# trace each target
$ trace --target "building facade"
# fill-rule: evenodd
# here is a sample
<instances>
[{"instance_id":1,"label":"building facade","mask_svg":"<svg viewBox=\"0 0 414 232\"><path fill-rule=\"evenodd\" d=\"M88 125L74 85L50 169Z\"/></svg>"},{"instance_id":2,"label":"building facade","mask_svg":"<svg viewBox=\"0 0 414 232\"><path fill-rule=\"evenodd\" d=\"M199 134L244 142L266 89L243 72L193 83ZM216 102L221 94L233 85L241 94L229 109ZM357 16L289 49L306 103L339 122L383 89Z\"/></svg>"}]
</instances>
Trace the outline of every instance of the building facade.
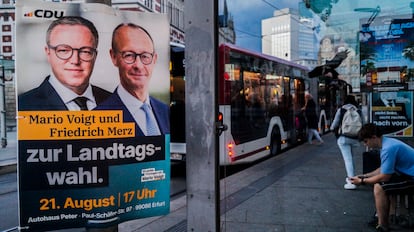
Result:
<instances>
[{"instance_id":1,"label":"building facade","mask_svg":"<svg viewBox=\"0 0 414 232\"><path fill-rule=\"evenodd\" d=\"M14 3L9 0L3 0L3 4L0 5L0 13L1 35L1 39L0 43L1 47L1 51L2 59L10 59L14 60L14 45L13 41L15 30L14 32L15 26L15 16Z\"/></svg>"},{"instance_id":2,"label":"building facade","mask_svg":"<svg viewBox=\"0 0 414 232\"><path fill-rule=\"evenodd\" d=\"M300 18L298 12L288 8L280 10L276 10L273 17L262 20L262 53L303 64L310 65L315 64L316 59L315 46L315 39L310 21L304 20Z\"/></svg>"},{"instance_id":3,"label":"building facade","mask_svg":"<svg viewBox=\"0 0 414 232\"><path fill-rule=\"evenodd\" d=\"M236 44L236 37L233 18L229 12L227 6L227 2L228 1L224 0L223 11L220 15L220 12L218 17L219 21L219 31L218 29L219 36L218 34L219 40L219 44L226 43Z\"/></svg>"},{"instance_id":4,"label":"building facade","mask_svg":"<svg viewBox=\"0 0 414 232\"><path fill-rule=\"evenodd\" d=\"M170 41L176 43L184 44L184 0L112 0L112 7L116 9L123 10L135 11L144 12L151 12L158 13L167 14L170 21Z\"/></svg>"},{"instance_id":5,"label":"building facade","mask_svg":"<svg viewBox=\"0 0 414 232\"><path fill-rule=\"evenodd\" d=\"M15 1L11 0L1 0L0 9L1 40L0 41L0 75L2 79L2 83L4 81L5 110L6 114L6 120L9 124L14 125L16 124L15 120L16 116L16 103L14 78L14 73L15 47L14 43L15 33L15 11L14 7Z\"/></svg>"}]
</instances>

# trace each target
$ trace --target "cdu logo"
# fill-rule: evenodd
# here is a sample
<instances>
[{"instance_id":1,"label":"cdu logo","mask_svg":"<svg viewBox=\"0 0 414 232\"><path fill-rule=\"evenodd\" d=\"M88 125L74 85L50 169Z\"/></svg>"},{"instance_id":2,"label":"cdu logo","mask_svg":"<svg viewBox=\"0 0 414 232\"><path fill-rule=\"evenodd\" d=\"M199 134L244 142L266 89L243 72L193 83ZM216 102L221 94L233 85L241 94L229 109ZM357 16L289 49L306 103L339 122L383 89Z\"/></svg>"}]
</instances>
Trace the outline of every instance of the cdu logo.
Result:
<instances>
[{"instance_id":1,"label":"cdu logo","mask_svg":"<svg viewBox=\"0 0 414 232\"><path fill-rule=\"evenodd\" d=\"M46 10L39 9L26 13L24 13L24 17L28 17L43 18L51 19L52 18L60 18L64 16L64 11L60 11L56 10L52 11L53 10Z\"/></svg>"}]
</instances>

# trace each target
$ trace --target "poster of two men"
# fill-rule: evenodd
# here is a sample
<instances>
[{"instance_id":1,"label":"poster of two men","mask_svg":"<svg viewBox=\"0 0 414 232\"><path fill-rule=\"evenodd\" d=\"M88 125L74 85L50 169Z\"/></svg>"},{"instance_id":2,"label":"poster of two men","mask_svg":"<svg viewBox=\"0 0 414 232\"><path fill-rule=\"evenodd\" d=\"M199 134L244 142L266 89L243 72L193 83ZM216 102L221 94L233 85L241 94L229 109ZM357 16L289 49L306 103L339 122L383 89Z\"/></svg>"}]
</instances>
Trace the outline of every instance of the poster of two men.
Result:
<instances>
[{"instance_id":1,"label":"poster of two men","mask_svg":"<svg viewBox=\"0 0 414 232\"><path fill-rule=\"evenodd\" d=\"M18 102L18 129L19 201L20 225L25 231L112 225L133 219L165 214L169 212L169 83L169 24L166 15L115 10L103 4L61 3L23 0L16 3L16 75Z\"/></svg>"}]
</instances>

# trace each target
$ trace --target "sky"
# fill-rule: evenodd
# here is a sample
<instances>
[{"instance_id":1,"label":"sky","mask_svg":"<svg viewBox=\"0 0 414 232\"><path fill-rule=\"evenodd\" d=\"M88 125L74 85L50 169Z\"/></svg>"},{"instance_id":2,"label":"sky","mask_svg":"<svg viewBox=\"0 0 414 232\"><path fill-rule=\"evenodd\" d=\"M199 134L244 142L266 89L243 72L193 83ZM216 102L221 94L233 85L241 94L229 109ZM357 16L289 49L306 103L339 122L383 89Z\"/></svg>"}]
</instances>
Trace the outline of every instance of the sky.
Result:
<instances>
[{"instance_id":1,"label":"sky","mask_svg":"<svg viewBox=\"0 0 414 232\"><path fill-rule=\"evenodd\" d=\"M272 17L275 10L290 8L297 10L299 5L304 0L226 0L229 14L233 17L236 35L236 44L244 48L250 49L261 53L261 20ZM354 8L374 8L380 5L381 9L381 13L390 12L394 14L409 13L411 12L410 4L411 0L340 0L335 4L333 4L332 11L329 20L332 27L332 23L349 24L354 24L357 28L359 24L359 18L367 18L372 14L368 12L355 12ZM219 0L219 13L223 13L224 0ZM351 18L349 13L353 16Z\"/></svg>"},{"instance_id":2,"label":"sky","mask_svg":"<svg viewBox=\"0 0 414 232\"><path fill-rule=\"evenodd\" d=\"M236 32L236 44L244 48L250 49L261 53L261 20L272 17L275 10L286 8L298 9L298 3L303 1L301 0L235 0L227 0L228 11L233 18ZM220 0L219 11L222 12L224 0Z\"/></svg>"}]
</instances>

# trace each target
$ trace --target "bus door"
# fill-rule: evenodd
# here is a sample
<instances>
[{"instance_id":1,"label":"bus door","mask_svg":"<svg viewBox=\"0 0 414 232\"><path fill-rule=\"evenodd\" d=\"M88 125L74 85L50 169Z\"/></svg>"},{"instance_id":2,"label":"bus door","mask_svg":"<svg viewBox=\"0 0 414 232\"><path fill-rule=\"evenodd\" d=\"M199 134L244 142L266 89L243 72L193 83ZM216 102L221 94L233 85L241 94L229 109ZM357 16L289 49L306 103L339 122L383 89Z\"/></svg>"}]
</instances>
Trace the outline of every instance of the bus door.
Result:
<instances>
[{"instance_id":1,"label":"bus door","mask_svg":"<svg viewBox=\"0 0 414 232\"><path fill-rule=\"evenodd\" d=\"M298 141L302 141L306 135L306 122L302 111L302 107L304 107L305 103L304 97L305 93L305 85L304 80L295 78L290 78L290 91L292 100L290 109L289 110L289 119L292 123L291 129L290 134L291 132L291 140L293 144L297 143Z\"/></svg>"},{"instance_id":2,"label":"bus door","mask_svg":"<svg viewBox=\"0 0 414 232\"><path fill-rule=\"evenodd\" d=\"M241 70L240 75L240 79L233 81L231 86L233 95L232 94L231 109L232 114L231 117L231 128L233 139L239 143L243 143L266 136L267 130L265 115L265 109L264 94L262 85L263 81L262 81L259 73Z\"/></svg>"}]
</instances>

